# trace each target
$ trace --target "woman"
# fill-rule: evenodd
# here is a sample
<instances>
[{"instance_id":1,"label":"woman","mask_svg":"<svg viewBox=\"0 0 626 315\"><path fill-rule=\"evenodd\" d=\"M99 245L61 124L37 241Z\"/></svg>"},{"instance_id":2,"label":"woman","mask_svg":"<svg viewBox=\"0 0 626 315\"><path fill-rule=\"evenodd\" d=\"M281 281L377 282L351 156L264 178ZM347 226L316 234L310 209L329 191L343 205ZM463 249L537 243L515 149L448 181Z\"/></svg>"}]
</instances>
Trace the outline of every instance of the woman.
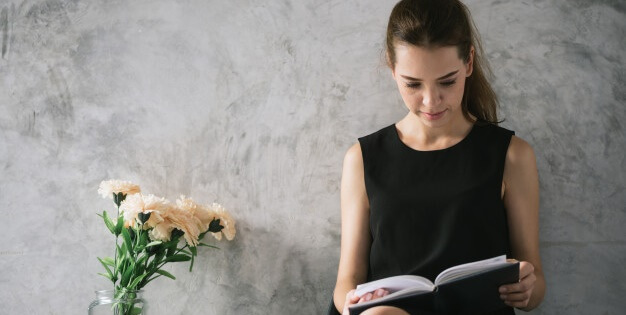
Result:
<instances>
[{"instance_id":1,"label":"woman","mask_svg":"<svg viewBox=\"0 0 626 315\"><path fill-rule=\"evenodd\" d=\"M500 295L506 306L496 314L514 314L513 307L525 310L535 308L543 298L545 287L539 252L538 229L538 180L534 152L528 144L508 130L497 126L497 100L485 76L486 65L482 59L482 51L467 8L457 0L403 0L394 7L389 20L386 44L387 62L408 111L407 115L397 123L362 138L347 151L344 161L341 190L342 228L341 255L334 295L334 307L346 315L350 305L378 298L389 293L382 289L358 297L353 294L357 284L395 275L410 274L425 276L433 280L438 273L451 266L505 254L520 261L520 282L499 287ZM366 314L407 314L406 310L390 307L376 307L368 310Z\"/></svg>"}]
</instances>

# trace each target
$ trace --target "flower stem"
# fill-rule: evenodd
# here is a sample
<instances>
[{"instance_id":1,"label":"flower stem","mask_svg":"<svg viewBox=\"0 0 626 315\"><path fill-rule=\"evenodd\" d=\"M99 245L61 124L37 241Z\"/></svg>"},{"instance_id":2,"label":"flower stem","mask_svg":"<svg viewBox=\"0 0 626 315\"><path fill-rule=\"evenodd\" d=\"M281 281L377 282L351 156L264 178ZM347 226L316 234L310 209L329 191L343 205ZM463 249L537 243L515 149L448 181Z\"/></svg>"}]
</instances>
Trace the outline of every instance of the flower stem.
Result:
<instances>
[{"instance_id":1,"label":"flower stem","mask_svg":"<svg viewBox=\"0 0 626 315\"><path fill-rule=\"evenodd\" d=\"M179 253L183 250L188 247L188 244L184 244L186 245L180 248L178 248L178 250L173 254L175 255ZM155 271L159 269L167 263L165 260L160 266L156 267Z\"/></svg>"},{"instance_id":2,"label":"flower stem","mask_svg":"<svg viewBox=\"0 0 626 315\"><path fill-rule=\"evenodd\" d=\"M117 280L117 274L119 270L118 265L117 249L118 247L118 239L119 235L115 232L115 252L114 257L115 271L114 269L115 274L113 275L113 279L112 279L114 287L114 294ZM116 223L117 225L117 220L119 220L119 214L120 216L119 210L120 206L121 205L117 204L117 210Z\"/></svg>"}]
</instances>

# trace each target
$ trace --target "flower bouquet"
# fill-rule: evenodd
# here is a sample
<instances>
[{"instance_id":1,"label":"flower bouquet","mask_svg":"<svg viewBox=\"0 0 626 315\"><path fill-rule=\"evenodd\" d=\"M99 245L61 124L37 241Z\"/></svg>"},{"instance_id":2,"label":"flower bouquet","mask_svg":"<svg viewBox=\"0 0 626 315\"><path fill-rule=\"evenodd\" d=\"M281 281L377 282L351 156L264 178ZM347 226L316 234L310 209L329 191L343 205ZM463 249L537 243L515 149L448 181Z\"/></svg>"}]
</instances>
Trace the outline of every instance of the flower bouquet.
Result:
<instances>
[{"instance_id":1,"label":"flower bouquet","mask_svg":"<svg viewBox=\"0 0 626 315\"><path fill-rule=\"evenodd\" d=\"M223 234L229 241L235 237L235 222L225 209L220 204L202 205L195 203L192 199L182 196L174 203L153 195L142 195L139 186L126 181L111 180L101 182L98 192L104 197L111 197L117 206L117 216L112 217L104 210L100 216L109 230L115 237L115 255L111 257L98 258L107 273L98 273L112 281L114 285L112 309L114 314L141 314L143 310L143 301L138 298L139 290L155 279L163 276L175 280L175 276L161 268L169 262L189 262L189 271L192 271L198 247L218 248L200 241L208 234L221 241ZM96 301L90 307L90 315L92 307Z\"/></svg>"}]
</instances>

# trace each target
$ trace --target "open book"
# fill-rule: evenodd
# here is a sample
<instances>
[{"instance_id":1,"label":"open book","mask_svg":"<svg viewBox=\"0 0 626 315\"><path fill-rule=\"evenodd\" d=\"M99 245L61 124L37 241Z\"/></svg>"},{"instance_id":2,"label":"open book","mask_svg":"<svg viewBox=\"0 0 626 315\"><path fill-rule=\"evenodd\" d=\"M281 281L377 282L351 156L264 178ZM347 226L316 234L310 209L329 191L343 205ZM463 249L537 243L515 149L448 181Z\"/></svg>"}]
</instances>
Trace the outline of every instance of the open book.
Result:
<instances>
[{"instance_id":1,"label":"open book","mask_svg":"<svg viewBox=\"0 0 626 315\"><path fill-rule=\"evenodd\" d=\"M355 295L360 296L380 288L386 289L390 293L384 297L350 306L350 315L357 315L371 307L381 305L387 305L399 307L410 313L422 311L437 313L466 313L489 312L506 306L499 296L498 289L500 285L518 282L519 278L519 262L506 262L506 255L456 266L446 269L437 276L434 283L423 277L411 275L403 275L386 278L358 285L356 289Z\"/></svg>"}]
</instances>

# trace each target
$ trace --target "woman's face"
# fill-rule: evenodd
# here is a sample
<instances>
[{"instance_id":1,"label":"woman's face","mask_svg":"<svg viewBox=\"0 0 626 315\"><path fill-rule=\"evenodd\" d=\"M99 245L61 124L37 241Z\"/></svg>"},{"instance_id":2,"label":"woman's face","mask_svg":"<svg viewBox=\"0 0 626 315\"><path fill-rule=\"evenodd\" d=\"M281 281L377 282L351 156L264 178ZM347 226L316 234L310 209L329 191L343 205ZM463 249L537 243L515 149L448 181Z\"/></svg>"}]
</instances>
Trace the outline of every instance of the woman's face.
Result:
<instances>
[{"instance_id":1,"label":"woman's face","mask_svg":"<svg viewBox=\"0 0 626 315\"><path fill-rule=\"evenodd\" d=\"M470 54L470 59L468 63L459 58L457 47L449 46L433 48L425 48L407 44L397 44L395 48L396 62L392 71L393 76L396 81L403 100L410 112L415 115L425 126L434 127L441 127L464 119L462 112L461 105L466 77L472 73L473 53L473 48Z\"/></svg>"}]
</instances>

